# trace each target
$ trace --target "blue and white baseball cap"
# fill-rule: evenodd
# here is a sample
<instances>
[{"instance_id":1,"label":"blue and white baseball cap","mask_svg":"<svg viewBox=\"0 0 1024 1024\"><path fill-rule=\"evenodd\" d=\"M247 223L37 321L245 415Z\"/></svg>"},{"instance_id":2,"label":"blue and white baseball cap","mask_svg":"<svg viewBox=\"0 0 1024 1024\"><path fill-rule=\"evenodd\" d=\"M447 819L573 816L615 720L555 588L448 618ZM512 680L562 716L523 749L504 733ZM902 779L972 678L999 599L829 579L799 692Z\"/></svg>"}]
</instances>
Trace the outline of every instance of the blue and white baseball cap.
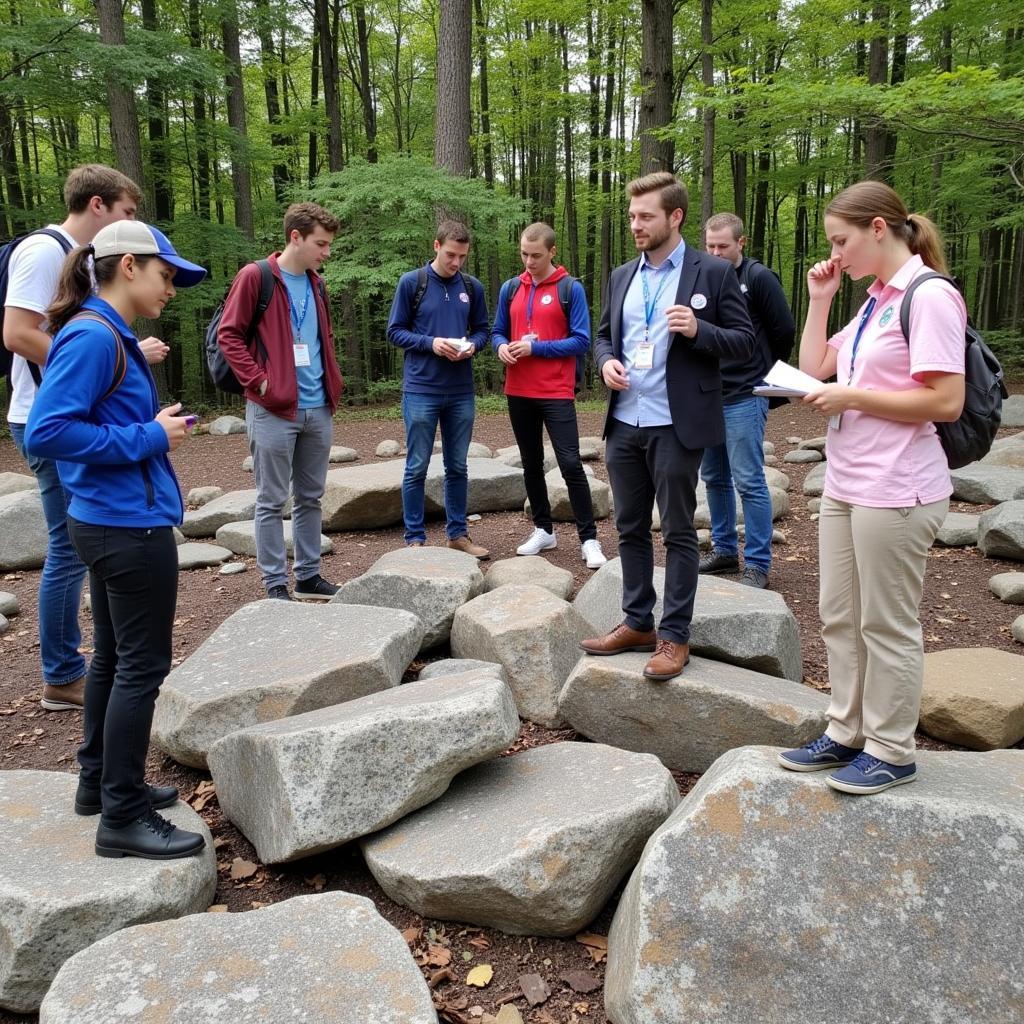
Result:
<instances>
[{"instance_id":1,"label":"blue and white baseball cap","mask_svg":"<svg viewBox=\"0 0 1024 1024\"><path fill-rule=\"evenodd\" d=\"M199 284L206 276L206 269L180 257L167 237L155 227L136 220L120 220L106 226L99 231L92 242L95 259L128 254L139 255L155 255L178 270L173 279L175 287L189 287Z\"/></svg>"}]
</instances>

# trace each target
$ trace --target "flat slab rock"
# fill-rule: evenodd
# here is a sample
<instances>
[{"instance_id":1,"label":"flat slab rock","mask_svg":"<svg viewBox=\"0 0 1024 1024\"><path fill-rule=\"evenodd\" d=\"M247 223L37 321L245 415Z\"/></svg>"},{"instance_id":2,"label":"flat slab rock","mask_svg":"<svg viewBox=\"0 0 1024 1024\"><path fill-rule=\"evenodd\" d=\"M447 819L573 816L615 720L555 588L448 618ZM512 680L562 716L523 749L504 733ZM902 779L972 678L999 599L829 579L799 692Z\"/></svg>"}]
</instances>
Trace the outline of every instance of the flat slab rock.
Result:
<instances>
[{"instance_id":1,"label":"flat slab rock","mask_svg":"<svg viewBox=\"0 0 1024 1024\"><path fill-rule=\"evenodd\" d=\"M572 935L595 917L639 855L648 837L679 802L678 790L668 770L654 756L631 753L604 745L567 742L546 745L480 765L460 775L442 798L362 843L370 871L391 898L425 916L494 927L513 934Z\"/></svg>"},{"instance_id":2,"label":"flat slab rock","mask_svg":"<svg viewBox=\"0 0 1024 1024\"><path fill-rule=\"evenodd\" d=\"M851 797L831 791L814 773L790 773L777 767L775 747L734 750L719 760L651 839L619 903L609 935L604 1007L614 1024L784 1024L811 1021L1006 1024L1019 1020L1024 957L1024 905L1019 896L1024 865L1024 751L981 754L918 752L918 781L871 797Z\"/></svg>"},{"instance_id":3,"label":"flat slab rock","mask_svg":"<svg viewBox=\"0 0 1024 1024\"><path fill-rule=\"evenodd\" d=\"M796 682L802 681L802 658L798 626L795 617L780 594L766 590L757 590L724 578L700 576L698 582L690 640L690 652ZM591 627L590 636L602 635L615 627L623 618L621 607L622 576L621 561L617 558L611 560L591 577L576 596L573 605ZM654 582L657 598L654 613L656 624L662 614L665 572L663 567L654 567Z\"/></svg>"},{"instance_id":4,"label":"flat slab rock","mask_svg":"<svg viewBox=\"0 0 1024 1024\"><path fill-rule=\"evenodd\" d=\"M952 499L977 504L988 504L1024 498L1024 470L1015 469L976 462L950 472L954 490Z\"/></svg>"},{"instance_id":5,"label":"flat slab rock","mask_svg":"<svg viewBox=\"0 0 1024 1024\"><path fill-rule=\"evenodd\" d=\"M1004 502L984 512L979 519L978 547L987 558L1003 558L1024 561L1024 499Z\"/></svg>"},{"instance_id":6,"label":"flat slab rock","mask_svg":"<svg viewBox=\"0 0 1024 1024\"><path fill-rule=\"evenodd\" d=\"M156 705L151 737L154 743L181 763L195 767L206 767L209 748L219 739L239 729L337 704L397 685L420 644L424 627L411 613L395 609L383 618L379 609L360 606L262 600L243 606L223 622L204 643L164 680Z\"/></svg>"},{"instance_id":7,"label":"flat slab rock","mask_svg":"<svg viewBox=\"0 0 1024 1024\"><path fill-rule=\"evenodd\" d=\"M1001 425L1005 427L1024 428L1024 395L1016 394L1008 397L1002 404Z\"/></svg>"},{"instance_id":8,"label":"flat slab rock","mask_svg":"<svg viewBox=\"0 0 1024 1024\"><path fill-rule=\"evenodd\" d=\"M519 720L512 694L504 682L488 670L410 684L323 709L235 732L214 744L208 758L221 808L254 845L262 863L275 863L312 855L378 830L441 796L456 774L507 749L519 732Z\"/></svg>"},{"instance_id":9,"label":"flat slab rock","mask_svg":"<svg viewBox=\"0 0 1024 1024\"><path fill-rule=\"evenodd\" d=\"M610 743L625 749L655 754L670 769L686 772L704 772L720 755L736 747L765 742L787 747L801 746L822 735L827 724L828 697L808 686L703 658L692 656L682 675L666 682L653 683L642 675L649 654L629 653L608 657L582 657L563 688L559 702L560 715L579 733L598 742Z\"/></svg>"},{"instance_id":10,"label":"flat slab rock","mask_svg":"<svg viewBox=\"0 0 1024 1024\"><path fill-rule=\"evenodd\" d=\"M429 663L422 668L417 677L418 681L425 681L433 678L456 676L468 672L481 672L493 675L504 681L506 677L503 667L497 663L471 659L450 658Z\"/></svg>"},{"instance_id":11,"label":"flat slab rock","mask_svg":"<svg viewBox=\"0 0 1024 1024\"><path fill-rule=\"evenodd\" d=\"M208 433L213 436L224 436L234 434L244 434L246 430L245 420L239 417L231 415L225 415L215 418L208 426Z\"/></svg>"},{"instance_id":12,"label":"flat slab rock","mask_svg":"<svg viewBox=\"0 0 1024 1024\"><path fill-rule=\"evenodd\" d=\"M23 491L35 490L39 487L34 476L28 474L6 471L0 473L0 497Z\"/></svg>"},{"instance_id":13,"label":"flat slab rock","mask_svg":"<svg viewBox=\"0 0 1024 1024\"><path fill-rule=\"evenodd\" d=\"M545 478L552 518L556 522L576 522L570 501L568 487L557 465L545 473ZM610 515L612 503L611 489L608 483L594 476L589 466L584 465L588 487L590 492L593 515L596 520L605 519ZM526 500L523 507L526 515L531 515L530 501Z\"/></svg>"},{"instance_id":14,"label":"flat slab rock","mask_svg":"<svg viewBox=\"0 0 1024 1024\"><path fill-rule=\"evenodd\" d=\"M361 576L342 584L331 603L370 605L382 608L401 608L417 616L425 628L421 649L428 649L448 641L454 616L459 607L483 592L484 578L476 558L466 553L437 546L401 548L385 553Z\"/></svg>"},{"instance_id":15,"label":"flat slab rock","mask_svg":"<svg viewBox=\"0 0 1024 1024\"><path fill-rule=\"evenodd\" d=\"M234 552L220 545L194 542L186 542L177 546L179 569L184 570L218 566L222 563L233 557Z\"/></svg>"},{"instance_id":16,"label":"flat slab rock","mask_svg":"<svg viewBox=\"0 0 1024 1024\"><path fill-rule=\"evenodd\" d=\"M40 1024L287 1024L330 1022L340 1024L438 1024L430 992L400 933L380 916L370 900L343 891L296 897L252 912L203 914L179 922L143 925L121 931L77 955L63 967L40 1010Z\"/></svg>"},{"instance_id":17,"label":"flat slab rock","mask_svg":"<svg viewBox=\"0 0 1024 1024\"><path fill-rule=\"evenodd\" d=\"M502 586L531 584L543 587L559 598L568 600L572 592L574 581L572 573L567 570L555 565L538 555L530 555L504 559L491 562L484 576L484 591L488 592Z\"/></svg>"},{"instance_id":18,"label":"flat slab rock","mask_svg":"<svg viewBox=\"0 0 1024 1024\"><path fill-rule=\"evenodd\" d=\"M227 492L198 509L186 511L180 529L187 538L201 538L214 537L218 528L228 523L253 519L255 514L256 498L256 489L246 489Z\"/></svg>"},{"instance_id":19,"label":"flat slab rock","mask_svg":"<svg viewBox=\"0 0 1024 1024\"><path fill-rule=\"evenodd\" d=\"M48 533L38 488L15 491L0 497L0 571L41 568L44 563L48 541Z\"/></svg>"},{"instance_id":20,"label":"flat slab rock","mask_svg":"<svg viewBox=\"0 0 1024 1024\"><path fill-rule=\"evenodd\" d=\"M1024 604L1024 572L1010 572L997 574L989 579L989 590L1002 601L1009 604Z\"/></svg>"},{"instance_id":21,"label":"flat slab rock","mask_svg":"<svg viewBox=\"0 0 1024 1024\"><path fill-rule=\"evenodd\" d=\"M80 817L72 810L78 777L69 773L26 770L0 771L0 967L0 1007L22 1013L35 1011L64 961L111 933L134 924L204 912L213 900L218 876L210 831L196 813L182 801L160 813L180 827L202 833L208 842L205 851L195 857L163 862L134 858L112 859L96 857L94 847L98 817Z\"/></svg>"},{"instance_id":22,"label":"flat slab rock","mask_svg":"<svg viewBox=\"0 0 1024 1024\"><path fill-rule=\"evenodd\" d=\"M245 521L230 522L218 528L215 535L217 543L237 555L256 556L256 528L254 519ZM282 524L287 556L294 556L293 523L289 520L284 520ZM333 551L333 541L321 533L320 538L320 554L327 554Z\"/></svg>"},{"instance_id":23,"label":"flat slab rock","mask_svg":"<svg viewBox=\"0 0 1024 1024\"><path fill-rule=\"evenodd\" d=\"M579 642L589 634L586 623L573 606L542 587L533 585L510 585L485 593L459 608L455 615L451 633L451 651L457 657L496 662L503 667L521 716L544 726L556 728L563 724L558 709L558 696L565 681L580 656Z\"/></svg>"},{"instance_id":24,"label":"flat slab rock","mask_svg":"<svg viewBox=\"0 0 1024 1024\"><path fill-rule=\"evenodd\" d=\"M924 656L924 679L920 717L920 729L936 738L975 750L989 750L1012 746L1024 738L1024 657L1005 651L990 648L948 649Z\"/></svg>"},{"instance_id":25,"label":"flat slab rock","mask_svg":"<svg viewBox=\"0 0 1024 1024\"><path fill-rule=\"evenodd\" d=\"M935 539L935 544L939 546L952 547L962 547L973 546L977 545L980 515L967 513L948 512Z\"/></svg>"}]
</instances>

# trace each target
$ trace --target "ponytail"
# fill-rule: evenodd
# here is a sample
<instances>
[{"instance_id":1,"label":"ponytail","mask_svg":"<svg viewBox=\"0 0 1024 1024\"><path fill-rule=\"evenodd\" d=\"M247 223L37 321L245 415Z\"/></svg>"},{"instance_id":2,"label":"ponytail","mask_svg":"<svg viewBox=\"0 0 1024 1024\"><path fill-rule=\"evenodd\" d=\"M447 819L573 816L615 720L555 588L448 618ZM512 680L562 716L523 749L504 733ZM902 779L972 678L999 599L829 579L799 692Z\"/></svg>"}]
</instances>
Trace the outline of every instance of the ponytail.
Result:
<instances>
[{"instance_id":1,"label":"ponytail","mask_svg":"<svg viewBox=\"0 0 1024 1024\"><path fill-rule=\"evenodd\" d=\"M908 234L907 243L912 253L921 256L923 262L933 270L945 276L950 276L945 257L943 240L937 226L928 218L922 214L914 213L908 215L905 222L905 228Z\"/></svg>"},{"instance_id":2,"label":"ponytail","mask_svg":"<svg viewBox=\"0 0 1024 1024\"><path fill-rule=\"evenodd\" d=\"M56 294L45 314L49 333L55 335L78 311L83 303L92 293L92 278L89 271L89 262L93 253L93 246L89 244L77 248L67 255L62 268Z\"/></svg>"}]
</instances>

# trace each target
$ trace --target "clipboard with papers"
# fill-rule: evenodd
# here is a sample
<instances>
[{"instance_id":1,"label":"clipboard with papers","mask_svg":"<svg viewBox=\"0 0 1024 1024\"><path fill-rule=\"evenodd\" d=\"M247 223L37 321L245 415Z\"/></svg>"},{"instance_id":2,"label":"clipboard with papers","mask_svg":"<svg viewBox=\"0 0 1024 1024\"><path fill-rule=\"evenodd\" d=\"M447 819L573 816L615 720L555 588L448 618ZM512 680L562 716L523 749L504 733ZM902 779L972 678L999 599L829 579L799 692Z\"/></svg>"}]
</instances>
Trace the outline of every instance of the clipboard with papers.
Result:
<instances>
[{"instance_id":1,"label":"clipboard with papers","mask_svg":"<svg viewBox=\"0 0 1024 1024\"><path fill-rule=\"evenodd\" d=\"M821 381L781 361L777 361L765 376L764 381L753 389L753 395L761 397L801 398L820 386Z\"/></svg>"}]
</instances>

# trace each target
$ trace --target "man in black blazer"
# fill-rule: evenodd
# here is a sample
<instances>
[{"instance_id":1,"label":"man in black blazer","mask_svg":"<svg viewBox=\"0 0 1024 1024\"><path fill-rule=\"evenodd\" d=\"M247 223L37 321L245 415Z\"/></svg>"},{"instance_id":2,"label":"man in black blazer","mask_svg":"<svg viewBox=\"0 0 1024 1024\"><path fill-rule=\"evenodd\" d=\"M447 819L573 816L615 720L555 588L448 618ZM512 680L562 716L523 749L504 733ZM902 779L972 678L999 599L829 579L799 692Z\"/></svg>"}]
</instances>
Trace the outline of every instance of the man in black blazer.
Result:
<instances>
[{"instance_id":1,"label":"man in black blazer","mask_svg":"<svg viewBox=\"0 0 1024 1024\"><path fill-rule=\"evenodd\" d=\"M688 207L687 189L669 172L655 172L628 184L630 226L640 256L610 274L594 348L596 363L611 393L605 422L606 462L615 504L623 578L623 622L605 636L583 641L581 648L591 655L610 655L628 651L654 652L643 673L652 680L666 680L680 674L689 657L688 641L698 577L699 551L693 522L696 486L703 449L723 443L725 435L719 358L746 360L753 352L754 332L735 272L728 262L684 245L680 232ZM656 498L660 512L663 543L667 549L664 607L657 633L654 621L652 510Z\"/></svg>"}]
</instances>

